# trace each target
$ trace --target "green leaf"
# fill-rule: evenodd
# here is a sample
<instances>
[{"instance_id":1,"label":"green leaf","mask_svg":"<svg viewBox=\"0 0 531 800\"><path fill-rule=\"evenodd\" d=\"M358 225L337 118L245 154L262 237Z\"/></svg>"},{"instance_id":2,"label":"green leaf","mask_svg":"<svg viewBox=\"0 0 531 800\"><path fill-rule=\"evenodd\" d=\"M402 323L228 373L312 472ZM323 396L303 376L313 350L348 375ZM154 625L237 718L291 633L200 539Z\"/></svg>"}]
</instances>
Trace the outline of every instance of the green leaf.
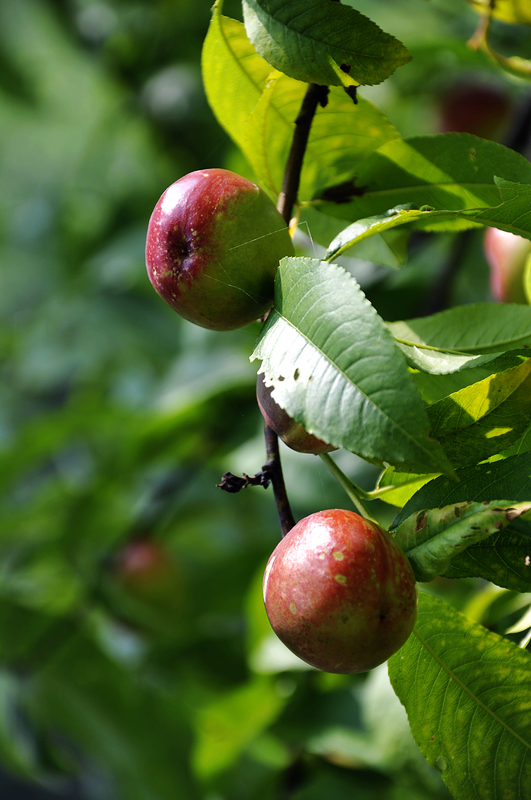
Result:
<instances>
[{"instance_id":1,"label":"green leaf","mask_svg":"<svg viewBox=\"0 0 531 800\"><path fill-rule=\"evenodd\" d=\"M414 369L434 375L445 375L470 370L474 370L494 360L498 354L472 355L460 355L442 350L431 350L416 346L398 342L409 366Z\"/></svg>"},{"instance_id":2,"label":"green leaf","mask_svg":"<svg viewBox=\"0 0 531 800\"><path fill-rule=\"evenodd\" d=\"M384 502L401 507L423 486L434 478L439 477L438 473L428 474L416 474L408 472L399 472L393 467L388 467L381 474L378 481L378 490L385 489L385 492L377 494Z\"/></svg>"},{"instance_id":3,"label":"green leaf","mask_svg":"<svg viewBox=\"0 0 531 800\"><path fill-rule=\"evenodd\" d=\"M208 100L218 120L245 155L263 186L273 195L278 195L282 184L284 167L290 149L298 113L307 88L305 84L274 71L255 51L246 34L244 25L221 14L217 5L203 46L202 61L203 80ZM319 108L313 121L304 162L299 193L300 199L308 199L325 186L349 177L353 168L383 143L398 136L398 132L385 116L371 102L360 97L356 107L342 90L335 88L330 91L326 108ZM228 85L232 88L230 94L225 90Z\"/></svg>"},{"instance_id":4,"label":"green leaf","mask_svg":"<svg viewBox=\"0 0 531 800\"><path fill-rule=\"evenodd\" d=\"M476 303L457 307L426 317L388 323L388 328L396 339L402 344L428 350L450 351L460 355L472 355L503 352L531 346L531 306L489 303Z\"/></svg>"},{"instance_id":5,"label":"green leaf","mask_svg":"<svg viewBox=\"0 0 531 800\"><path fill-rule=\"evenodd\" d=\"M526 502L531 500L531 453L524 453L501 460L456 470L459 483L442 476L431 481L419 490L404 507L395 518L391 526L394 531L410 515L423 509L434 508L467 501L491 502L501 498L511 499L515 502Z\"/></svg>"},{"instance_id":6,"label":"green leaf","mask_svg":"<svg viewBox=\"0 0 531 800\"><path fill-rule=\"evenodd\" d=\"M505 500L488 503L469 502L452 504L441 508L423 510L407 518L395 531L394 538L407 555L418 581L430 581L438 575L445 575L453 558L471 546L506 528L514 520L529 513L531 509L531 502L515 503Z\"/></svg>"},{"instance_id":7,"label":"green leaf","mask_svg":"<svg viewBox=\"0 0 531 800\"><path fill-rule=\"evenodd\" d=\"M430 764L440 772L455 800L491 800L505 797L514 800L527 800L531 780L531 656L512 643L472 622L443 602L422 593L419 598L419 614L414 631L404 646L389 661L389 674L393 688L406 709L413 735L421 751Z\"/></svg>"},{"instance_id":8,"label":"green leaf","mask_svg":"<svg viewBox=\"0 0 531 800\"><path fill-rule=\"evenodd\" d=\"M341 89L331 88L325 108L319 107L313 120L304 160L298 196L300 201L307 200L326 186L348 178L354 168L385 142L398 137L398 132L385 116L369 101L359 96L356 106ZM276 196L281 189L285 165L288 157L295 129L295 122L308 86L279 72L271 74L261 96L250 113L246 123L243 149L258 178Z\"/></svg>"},{"instance_id":9,"label":"green leaf","mask_svg":"<svg viewBox=\"0 0 531 800\"><path fill-rule=\"evenodd\" d=\"M276 69L300 81L334 86L373 85L381 82L412 57L406 48L392 36L384 32L373 22L352 8L339 3L331 5L329 0L293 0L287 4L284 0L243 0L244 21L249 38L260 55Z\"/></svg>"},{"instance_id":10,"label":"green leaf","mask_svg":"<svg viewBox=\"0 0 531 800\"><path fill-rule=\"evenodd\" d=\"M281 261L275 288L275 305L260 336L251 359L261 358L267 385L274 385L273 398L310 432L336 446L342 446L370 461L403 465L419 471L451 471L439 445L427 437L427 416L402 356L389 334L385 325L363 294L354 278L339 266L304 258L286 258Z\"/></svg>"},{"instance_id":11,"label":"green leaf","mask_svg":"<svg viewBox=\"0 0 531 800\"><path fill-rule=\"evenodd\" d=\"M395 530L411 515L425 509L432 509L464 502L492 502L500 498L510 499L514 502L531 502L531 453L523 453L502 460L456 470L458 484L441 475L425 484L406 504L393 521L391 528ZM500 535L494 535L481 544L473 545L454 559L444 577L481 577L503 587L519 591L531 591L531 571L530 554L531 522L519 520L514 522Z\"/></svg>"},{"instance_id":12,"label":"green leaf","mask_svg":"<svg viewBox=\"0 0 531 800\"><path fill-rule=\"evenodd\" d=\"M407 263L410 232L406 227L403 227L373 235L354 245L353 249L348 255L363 260L387 266L395 269ZM329 244L342 230L348 226L348 222L321 212L309 205L302 204L300 210L299 229L307 232L313 242L317 242L326 248Z\"/></svg>"},{"instance_id":13,"label":"green leaf","mask_svg":"<svg viewBox=\"0 0 531 800\"><path fill-rule=\"evenodd\" d=\"M459 229L465 223L478 224L496 227L522 237L531 238L531 186L518 184L495 177L494 181L500 192L495 207L459 210L437 210L427 207L419 208L411 203L395 207L375 216L359 220L345 228L331 243L327 255L328 259L335 258L376 234L382 235L399 227L408 226L412 228L442 231Z\"/></svg>"},{"instance_id":14,"label":"green leaf","mask_svg":"<svg viewBox=\"0 0 531 800\"><path fill-rule=\"evenodd\" d=\"M511 524L501 533L493 535L483 542L472 546L454 558L443 576L450 579L469 578L479 578L490 581L498 586L519 592L531 592L531 567L529 562L531 545L531 523L519 520Z\"/></svg>"},{"instance_id":15,"label":"green leaf","mask_svg":"<svg viewBox=\"0 0 531 800\"><path fill-rule=\"evenodd\" d=\"M350 181L328 189L312 201L317 208L344 219L357 220L382 214L398 205L412 203L419 208L419 212L411 211L411 215L422 216L421 206L447 212L499 206L501 199L519 206L527 219L530 207L526 203L528 188L517 190L502 182L531 184L531 164L521 155L499 144L469 134L449 133L436 135L393 140L383 145L368 158L353 174ZM465 227L482 220L478 213L465 220ZM510 220L509 208L497 215L502 219ZM496 213L482 218L492 220L483 224L495 224ZM522 193L522 198L514 197L517 191Z\"/></svg>"},{"instance_id":16,"label":"green leaf","mask_svg":"<svg viewBox=\"0 0 531 800\"><path fill-rule=\"evenodd\" d=\"M254 738L273 722L284 706L285 700L277 690L273 682L267 678L259 677L249 683L217 698L210 704L200 710L197 717L197 741L193 758L194 769L201 778L208 778L229 767Z\"/></svg>"},{"instance_id":17,"label":"green leaf","mask_svg":"<svg viewBox=\"0 0 531 800\"><path fill-rule=\"evenodd\" d=\"M482 461L514 444L524 433L531 422L531 358L526 358L520 365L488 377L447 397L428 407L428 415L432 425L431 435L439 441L452 464L456 467L462 467Z\"/></svg>"},{"instance_id":18,"label":"green leaf","mask_svg":"<svg viewBox=\"0 0 531 800\"><path fill-rule=\"evenodd\" d=\"M217 4L202 49L202 73L205 90L209 104L219 122L240 148L245 152L245 124L251 112L261 95L272 67L258 55L247 37L242 23L222 15ZM228 85L232 90L227 91Z\"/></svg>"}]
</instances>

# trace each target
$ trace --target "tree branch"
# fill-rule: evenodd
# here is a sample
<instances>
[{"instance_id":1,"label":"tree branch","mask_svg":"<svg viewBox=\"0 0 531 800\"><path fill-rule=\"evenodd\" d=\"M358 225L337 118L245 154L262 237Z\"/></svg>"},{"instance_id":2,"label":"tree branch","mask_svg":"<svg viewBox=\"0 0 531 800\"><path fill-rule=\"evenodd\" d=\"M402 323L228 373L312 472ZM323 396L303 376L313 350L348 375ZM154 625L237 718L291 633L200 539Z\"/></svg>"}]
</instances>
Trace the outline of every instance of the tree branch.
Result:
<instances>
[{"instance_id":1,"label":"tree branch","mask_svg":"<svg viewBox=\"0 0 531 800\"><path fill-rule=\"evenodd\" d=\"M312 122L319 105L323 107L327 105L328 87L315 84L310 84L303 100L300 111L295 122L295 130L285 169L282 187L277 203L277 208L288 225L291 219L293 207L296 203L303 161L306 149Z\"/></svg>"}]
</instances>

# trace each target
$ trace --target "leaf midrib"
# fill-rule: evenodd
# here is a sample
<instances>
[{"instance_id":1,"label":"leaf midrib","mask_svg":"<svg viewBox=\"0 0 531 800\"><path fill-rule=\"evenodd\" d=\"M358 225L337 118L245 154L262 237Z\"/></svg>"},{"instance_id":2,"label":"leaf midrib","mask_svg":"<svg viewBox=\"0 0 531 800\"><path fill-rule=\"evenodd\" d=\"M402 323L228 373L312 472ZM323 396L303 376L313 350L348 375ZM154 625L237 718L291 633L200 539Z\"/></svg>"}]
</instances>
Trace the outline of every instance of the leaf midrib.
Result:
<instances>
[{"instance_id":1,"label":"leaf midrib","mask_svg":"<svg viewBox=\"0 0 531 800\"><path fill-rule=\"evenodd\" d=\"M524 739L502 719L474 694L458 677L452 669L448 666L445 663L429 645L427 641L418 630L415 626L413 632L420 643L448 675L471 699L497 722L501 726L529 750L531 751L531 744Z\"/></svg>"}]
</instances>

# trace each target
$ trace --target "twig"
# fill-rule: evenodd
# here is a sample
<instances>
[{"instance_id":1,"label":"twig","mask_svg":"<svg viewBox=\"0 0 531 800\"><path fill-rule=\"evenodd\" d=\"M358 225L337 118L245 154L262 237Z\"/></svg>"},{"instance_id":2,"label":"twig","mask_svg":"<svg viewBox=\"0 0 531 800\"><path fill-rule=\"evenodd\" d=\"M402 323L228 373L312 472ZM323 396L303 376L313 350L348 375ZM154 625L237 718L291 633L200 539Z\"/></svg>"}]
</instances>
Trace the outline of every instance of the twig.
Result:
<instances>
[{"instance_id":1,"label":"twig","mask_svg":"<svg viewBox=\"0 0 531 800\"><path fill-rule=\"evenodd\" d=\"M283 537L288 533L295 524L295 520L292 513L286 490L280 458L277 434L266 424L265 429L266 450L268 459L262 470L272 483L277 510L281 531Z\"/></svg>"},{"instance_id":2,"label":"twig","mask_svg":"<svg viewBox=\"0 0 531 800\"><path fill-rule=\"evenodd\" d=\"M300 111L295 122L295 130L285 169L282 187L277 203L277 208L288 225L291 219L293 208L296 202L303 162L312 122L319 105L323 107L327 104L328 87L315 84L310 84L303 100Z\"/></svg>"}]
</instances>

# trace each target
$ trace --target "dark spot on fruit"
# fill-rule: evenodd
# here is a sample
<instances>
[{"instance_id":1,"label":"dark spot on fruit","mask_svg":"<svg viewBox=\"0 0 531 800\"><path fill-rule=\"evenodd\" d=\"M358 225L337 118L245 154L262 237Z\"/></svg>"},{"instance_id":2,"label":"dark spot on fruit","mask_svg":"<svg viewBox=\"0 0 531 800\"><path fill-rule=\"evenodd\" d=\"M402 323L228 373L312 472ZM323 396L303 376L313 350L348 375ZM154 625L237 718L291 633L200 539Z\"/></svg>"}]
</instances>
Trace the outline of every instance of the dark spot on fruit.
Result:
<instances>
[{"instance_id":1,"label":"dark spot on fruit","mask_svg":"<svg viewBox=\"0 0 531 800\"><path fill-rule=\"evenodd\" d=\"M182 266L190 258L193 252L191 246L184 236L180 233L172 237L169 243L168 250L169 261L171 265Z\"/></svg>"}]
</instances>

